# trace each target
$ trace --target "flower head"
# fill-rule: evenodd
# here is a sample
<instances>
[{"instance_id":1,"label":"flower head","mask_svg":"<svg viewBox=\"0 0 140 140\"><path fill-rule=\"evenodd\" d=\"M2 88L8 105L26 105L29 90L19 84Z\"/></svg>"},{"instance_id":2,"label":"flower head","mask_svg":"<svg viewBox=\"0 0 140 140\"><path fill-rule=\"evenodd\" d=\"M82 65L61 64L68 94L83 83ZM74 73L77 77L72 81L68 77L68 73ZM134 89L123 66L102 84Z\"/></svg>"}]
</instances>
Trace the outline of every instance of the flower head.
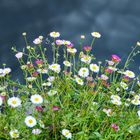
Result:
<instances>
[{"instance_id":1,"label":"flower head","mask_svg":"<svg viewBox=\"0 0 140 140\"><path fill-rule=\"evenodd\" d=\"M64 61L63 64L68 67L72 66L70 65L72 64L68 61Z\"/></svg>"},{"instance_id":2,"label":"flower head","mask_svg":"<svg viewBox=\"0 0 140 140\"><path fill-rule=\"evenodd\" d=\"M99 71L99 66L98 66L95 64L90 64L90 70L96 73L100 72Z\"/></svg>"},{"instance_id":3,"label":"flower head","mask_svg":"<svg viewBox=\"0 0 140 140\"><path fill-rule=\"evenodd\" d=\"M124 82L121 82L120 85L124 90L127 90L128 89L128 85Z\"/></svg>"},{"instance_id":4,"label":"flower head","mask_svg":"<svg viewBox=\"0 0 140 140\"><path fill-rule=\"evenodd\" d=\"M121 61L120 57L114 54L112 56L112 61L115 62L120 62Z\"/></svg>"},{"instance_id":5,"label":"flower head","mask_svg":"<svg viewBox=\"0 0 140 140\"><path fill-rule=\"evenodd\" d=\"M14 56L18 59L22 58L23 54L23 52L19 52Z\"/></svg>"},{"instance_id":6,"label":"flower head","mask_svg":"<svg viewBox=\"0 0 140 140\"><path fill-rule=\"evenodd\" d=\"M77 84L82 85L84 84L83 80L81 78L77 77L76 78L75 80Z\"/></svg>"},{"instance_id":7,"label":"flower head","mask_svg":"<svg viewBox=\"0 0 140 140\"><path fill-rule=\"evenodd\" d=\"M79 75L80 76L84 78L88 76L89 76L89 72L88 68L84 67L82 69L81 67L78 73Z\"/></svg>"},{"instance_id":8,"label":"flower head","mask_svg":"<svg viewBox=\"0 0 140 140\"><path fill-rule=\"evenodd\" d=\"M13 108L17 107L21 105L21 100L17 97L13 97L9 98L7 102L9 106L13 107Z\"/></svg>"},{"instance_id":9,"label":"flower head","mask_svg":"<svg viewBox=\"0 0 140 140\"><path fill-rule=\"evenodd\" d=\"M63 129L62 131L62 135L66 137L67 139L71 139L72 137L72 136L71 132L67 129Z\"/></svg>"},{"instance_id":10,"label":"flower head","mask_svg":"<svg viewBox=\"0 0 140 140\"><path fill-rule=\"evenodd\" d=\"M115 125L117 124L112 123L111 128L112 128L116 131L119 131L119 126Z\"/></svg>"},{"instance_id":11,"label":"flower head","mask_svg":"<svg viewBox=\"0 0 140 140\"><path fill-rule=\"evenodd\" d=\"M15 130L11 130L9 133L12 139L13 138L18 138L19 137L19 133L17 129L13 129Z\"/></svg>"},{"instance_id":12,"label":"flower head","mask_svg":"<svg viewBox=\"0 0 140 140\"><path fill-rule=\"evenodd\" d=\"M91 51L92 47L90 46L84 46L83 49L87 52Z\"/></svg>"},{"instance_id":13,"label":"flower head","mask_svg":"<svg viewBox=\"0 0 140 140\"><path fill-rule=\"evenodd\" d=\"M131 70L127 70L123 73L126 74L124 75L130 78L135 78L135 76L134 72L130 71Z\"/></svg>"},{"instance_id":14,"label":"flower head","mask_svg":"<svg viewBox=\"0 0 140 140\"><path fill-rule=\"evenodd\" d=\"M33 129L32 132L34 135L38 135L42 132L41 129Z\"/></svg>"},{"instance_id":15,"label":"flower head","mask_svg":"<svg viewBox=\"0 0 140 140\"><path fill-rule=\"evenodd\" d=\"M58 64L53 64L49 66L49 70L50 69L55 72L58 73L61 71L60 65Z\"/></svg>"},{"instance_id":16,"label":"flower head","mask_svg":"<svg viewBox=\"0 0 140 140\"><path fill-rule=\"evenodd\" d=\"M25 124L29 127L34 127L37 123L35 118L31 116L27 116L25 119Z\"/></svg>"},{"instance_id":17,"label":"flower head","mask_svg":"<svg viewBox=\"0 0 140 140\"><path fill-rule=\"evenodd\" d=\"M102 35L98 32L92 32L91 35L96 38L100 38L101 36Z\"/></svg>"},{"instance_id":18,"label":"flower head","mask_svg":"<svg viewBox=\"0 0 140 140\"><path fill-rule=\"evenodd\" d=\"M87 64L89 64L91 61L91 57L86 55L83 55L83 58L82 56L81 61Z\"/></svg>"},{"instance_id":19,"label":"flower head","mask_svg":"<svg viewBox=\"0 0 140 140\"><path fill-rule=\"evenodd\" d=\"M58 32L52 32L51 31L50 36L54 38L58 38L60 35L60 33Z\"/></svg>"},{"instance_id":20,"label":"flower head","mask_svg":"<svg viewBox=\"0 0 140 140\"><path fill-rule=\"evenodd\" d=\"M33 104L38 104L36 105L41 104L43 103L43 99L42 96L38 95L40 94L34 94L36 95L32 95L30 99Z\"/></svg>"},{"instance_id":21,"label":"flower head","mask_svg":"<svg viewBox=\"0 0 140 140\"><path fill-rule=\"evenodd\" d=\"M34 44L38 45L42 43L42 40L40 38L36 38L33 42Z\"/></svg>"},{"instance_id":22,"label":"flower head","mask_svg":"<svg viewBox=\"0 0 140 140\"><path fill-rule=\"evenodd\" d=\"M50 90L47 94L50 96L52 96L58 93L57 92L56 90Z\"/></svg>"}]
</instances>

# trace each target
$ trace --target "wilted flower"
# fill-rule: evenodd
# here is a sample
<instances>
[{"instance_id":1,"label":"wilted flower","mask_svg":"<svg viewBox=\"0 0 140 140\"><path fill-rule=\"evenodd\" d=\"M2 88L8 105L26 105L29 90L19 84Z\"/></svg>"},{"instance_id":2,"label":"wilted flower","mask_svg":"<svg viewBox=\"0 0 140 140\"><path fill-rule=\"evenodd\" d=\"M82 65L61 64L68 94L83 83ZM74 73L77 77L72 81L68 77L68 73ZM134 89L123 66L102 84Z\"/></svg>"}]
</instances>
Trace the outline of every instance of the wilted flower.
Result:
<instances>
[{"instance_id":1,"label":"wilted flower","mask_svg":"<svg viewBox=\"0 0 140 140\"><path fill-rule=\"evenodd\" d=\"M91 35L96 38L100 38L101 36L102 35L98 32L92 32Z\"/></svg>"},{"instance_id":2,"label":"wilted flower","mask_svg":"<svg viewBox=\"0 0 140 140\"><path fill-rule=\"evenodd\" d=\"M67 129L63 129L62 131L62 135L66 137L67 139L71 139L72 137L72 136L71 132Z\"/></svg>"},{"instance_id":3,"label":"wilted flower","mask_svg":"<svg viewBox=\"0 0 140 140\"><path fill-rule=\"evenodd\" d=\"M14 56L18 59L22 58L23 54L23 52L19 52Z\"/></svg>"},{"instance_id":4,"label":"wilted flower","mask_svg":"<svg viewBox=\"0 0 140 140\"><path fill-rule=\"evenodd\" d=\"M84 68L80 68L79 72L78 70L78 75L84 78L88 76L89 75L89 71L88 68L82 67Z\"/></svg>"},{"instance_id":5,"label":"wilted flower","mask_svg":"<svg viewBox=\"0 0 140 140\"><path fill-rule=\"evenodd\" d=\"M92 47L90 46L84 46L83 49L87 52L91 51Z\"/></svg>"},{"instance_id":6,"label":"wilted flower","mask_svg":"<svg viewBox=\"0 0 140 140\"><path fill-rule=\"evenodd\" d=\"M59 46L63 45L64 43L64 41L62 40L56 40L56 44Z\"/></svg>"},{"instance_id":7,"label":"wilted flower","mask_svg":"<svg viewBox=\"0 0 140 140\"><path fill-rule=\"evenodd\" d=\"M96 65L98 64L90 64L90 70L96 73L100 72L99 71L99 66Z\"/></svg>"},{"instance_id":8,"label":"wilted flower","mask_svg":"<svg viewBox=\"0 0 140 140\"><path fill-rule=\"evenodd\" d=\"M115 62L120 62L121 61L120 57L114 54L112 56L112 61Z\"/></svg>"},{"instance_id":9,"label":"wilted flower","mask_svg":"<svg viewBox=\"0 0 140 140\"><path fill-rule=\"evenodd\" d=\"M43 65L43 61L41 60L36 60L35 62L38 66L42 66Z\"/></svg>"},{"instance_id":10,"label":"wilted flower","mask_svg":"<svg viewBox=\"0 0 140 140\"><path fill-rule=\"evenodd\" d=\"M41 112L43 112L43 110L42 106L36 106L35 109Z\"/></svg>"},{"instance_id":11,"label":"wilted flower","mask_svg":"<svg viewBox=\"0 0 140 140\"><path fill-rule=\"evenodd\" d=\"M18 138L19 137L19 133L17 129L13 129L15 130L11 130L9 133L12 139L13 138Z\"/></svg>"},{"instance_id":12,"label":"wilted flower","mask_svg":"<svg viewBox=\"0 0 140 140\"><path fill-rule=\"evenodd\" d=\"M56 111L60 109L60 107L58 106L54 106L53 105L52 110Z\"/></svg>"},{"instance_id":13,"label":"wilted flower","mask_svg":"<svg viewBox=\"0 0 140 140\"><path fill-rule=\"evenodd\" d=\"M9 106L13 107L13 108L17 107L21 105L21 100L17 97L13 97L9 98L7 102Z\"/></svg>"},{"instance_id":14,"label":"wilted flower","mask_svg":"<svg viewBox=\"0 0 140 140\"><path fill-rule=\"evenodd\" d=\"M37 124L36 119L35 118L31 116L27 116L25 119L25 123L27 126L32 128L33 127Z\"/></svg>"},{"instance_id":15,"label":"wilted flower","mask_svg":"<svg viewBox=\"0 0 140 140\"><path fill-rule=\"evenodd\" d=\"M41 104L43 103L43 99L42 96L38 95L40 94L34 94L36 95L32 95L30 99L33 104L38 104L36 105Z\"/></svg>"}]
</instances>

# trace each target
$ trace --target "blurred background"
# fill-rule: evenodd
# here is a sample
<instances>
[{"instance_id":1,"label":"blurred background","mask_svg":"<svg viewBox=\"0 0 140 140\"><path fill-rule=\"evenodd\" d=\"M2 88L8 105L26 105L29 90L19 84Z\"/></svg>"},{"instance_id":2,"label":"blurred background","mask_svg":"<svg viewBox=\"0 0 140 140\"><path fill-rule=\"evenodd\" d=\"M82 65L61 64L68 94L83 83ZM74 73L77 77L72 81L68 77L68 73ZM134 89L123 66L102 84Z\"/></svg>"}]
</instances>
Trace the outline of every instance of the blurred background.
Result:
<instances>
[{"instance_id":1,"label":"blurred background","mask_svg":"<svg viewBox=\"0 0 140 140\"><path fill-rule=\"evenodd\" d=\"M100 32L102 35L101 39L96 40L93 52L99 61L102 60L110 59L112 53L120 56L124 62L130 51L132 46L134 46L137 41L140 41L140 0L88 0L84 1L80 0L0 0L0 67L4 62L8 66L12 68L13 72L13 77L15 78L19 77L20 73L18 68L19 64L11 50L11 46L16 46L18 50L22 50L25 45L22 35L22 32L27 32L29 42L31 42L40 35L46 36L52 31L59 31L63 39L69 40L75 43L75 47L78 48L79 46L78 40L80 40L80 35L82 34L86 36L86 42L85 44L89 45L92 38L90 34L91 32L96 31ZM139 73L140 56L135 57L135 63L132 63L130 70L133 70L137 73Z\"/></svg>"}]
</instances>

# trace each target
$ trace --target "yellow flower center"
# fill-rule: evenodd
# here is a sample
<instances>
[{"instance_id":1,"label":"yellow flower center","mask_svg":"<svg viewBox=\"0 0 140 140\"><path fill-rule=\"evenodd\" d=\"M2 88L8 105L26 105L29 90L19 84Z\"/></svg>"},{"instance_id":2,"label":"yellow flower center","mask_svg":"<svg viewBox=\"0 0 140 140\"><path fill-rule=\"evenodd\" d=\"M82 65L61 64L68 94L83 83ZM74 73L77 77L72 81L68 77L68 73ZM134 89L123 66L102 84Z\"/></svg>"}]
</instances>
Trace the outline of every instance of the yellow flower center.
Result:
<instances>
[{"instance_id":1,"label":"yellow flower center","mask_svg":"<svg viewBox=\"0 0 140 140\"><path fill-rule=\"evenodd\" d=\"M33 122L34 121L30 119L28 122L30 123L28 124L32 124Z\"/></svg>"},{"instance_id":2,"label":"yellow flower center","mask_svg":"<svg viewBox=\"0 0 140 140\"><path fill-rule=\"evenodd\" d=\"M36 96L35 101L39 101L39 98L37 97Z\"/></svg>"},{"instance_id":3,"label":"yellow flower center","mask_svg":"<svg viewBox=\"0 0 140 140\"><path fill-rule=\"evenodd\" d=\"M12 103L13 104L15 105L17 102L16 100L13 100Z\"/></svg>"}]
</instances>

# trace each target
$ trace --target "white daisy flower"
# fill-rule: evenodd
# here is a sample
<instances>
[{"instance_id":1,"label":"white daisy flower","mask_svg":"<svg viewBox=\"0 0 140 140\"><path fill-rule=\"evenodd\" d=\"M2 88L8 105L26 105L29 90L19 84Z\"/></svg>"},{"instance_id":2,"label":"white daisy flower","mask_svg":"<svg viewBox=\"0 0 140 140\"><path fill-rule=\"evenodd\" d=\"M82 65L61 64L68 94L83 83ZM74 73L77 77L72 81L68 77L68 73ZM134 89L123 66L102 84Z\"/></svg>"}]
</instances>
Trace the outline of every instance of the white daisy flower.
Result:
<instances>
[{"instance_id":1,"label":"white daisy flower","mask_svg":"<svg viewBox=\"0 0 140 140\"><path fill-rule=\"evenodd\" d=\"M112 70L113 71L117 71L117 68L109 66L108 69Z\"/></svg>"},{"instance_id":2,"label":"white daisy flower","mask_svg":"<svg viewBox=\"0 0 140 140\"><path fill-rule=\"evenodd\" d=\"M13 129L15 130L11 130L9 133L12 139L13 138L18 138L19 137L19 133L17 129Z\"/></svg>"},{"instance_id":3,"label":"white daisy flower","mask_svg":"<svg viewBox=\"0 0 140 140\"><path fill-rule=\"evenodd\" d=\"M134 72L130 71L131 70L127 70L123 73L126 74L124 75L130 78L135 78L135 76Z\"/></svg>"},{"instance_id":4,"label":"white daisy flower","mask_svg":"<svg viewBox=\"0 0 140 140\"><path fill-rule=\"evenodd\" d=\"M71 42L67 40L63 40L63 44L66 45L70 45L71 43Z\"/></svg>"},{"instance_id":5,"label":"white daisy flower","mask_svg":"<svg viewBox=\"0 0 140 140\"><path fill-rule=\"evenodd\" d=\"M42 43L42 40L40 38L36 38L33 42L34 44L38 45Z\"/></svg>"},{"instance_id":6,"label":"white daisy flower","mask_svg":"<svg viewBox=\"0 0 140 140\"><path fill-rule=\"evenodd\" d=\"M135 105L140 105L140 100L136 99L134 99L130 102Z\"/></svg>"},{"instance_id":7,"label":"white daisy flower","mask_svg":"<svg viewBox=\"0 0 140 140\"><path fill-rule=\"evenodd\" d=\"M43 130L37 129L33 129L32 132L34 135L39 135L42 131Z\"/></svg>"},{"instance_id":8,"label":"white daisy flower","mask_svg":"<svg viewBox=\"0 0 140 140\"><path fill-rule=\"evenodd\" d=\"M72 64L68 61L64 61L63 64L68 67L72 66L70 65Z\"/></svg>"},{"instance_id":9,"label":"white daisy flower","mask_svg":"<svg viewBox=\"0 0 140 140\"><path fill-rule=\"evenodd\" d=\"M98 32L92 32L91 35L96 38L100 38L101 36L102 35Z\"/></svg>"},{"instance_id":10,"label":"white daisy flower","mask_svg":"<svg viewBox=\"0 0 140 140\"><path fill-rule=\"evenodd\" d=\"M45 82L47 83L43 83L42 86L51 86L53 84L50 82Z\"/></svg>"},{"instance_id":11,"label":"white daisy flower","mask_svg":"<svg viewBox=\"0 0 140 140\"><path fill-rule=\"evenodd\" d=\"M1 97L0 98L0 107L2 105L3 101Z\"/></svg>"},{"instance_id":12,"label":"white daisy flower","mask_svg":"<svg viewBox=\"0 0 140 140\"><path fill-rule=\"evenodd\" d=\"M91 62L91 57L89 56L84 55L81 59L81 61L87 64L90 64Z\"/></svg>"},{"instance_id":13,"label":"white daisy flower","mask_svg":"<svg viewBox=\"0 0 140 140\"><path fill-rule=\"evenodd\" d=\"M51 31L50 36L54 38L58 38L60 35L60 33L58 32L52 32Z\"/></svg>"},{"instance_id":14,"label":"white daisy flower","mask_svg":"<svg viewBox=\"0 0 140 140\"><path fill-rule=\"evenodd\" d=\"M57 92L56 90L50 90L47 94L50 96L52 96L58 93Z\"/></svg>"},{"instance_id":15,"label":"white daisy flower","mask_svg":"<svg viewBox=\"0 0 140 140\"><path fill-rule=\"evenodd\" d=\"M120 100L121 98L117 95L111 95L111 99L116 100Z\"/></svg>"},{"instance_id":16,"label":"white daisy flower","mask_svg":"<svg viewBox=\"0 0 140 140\"><path fill-rule=\"evenodd\" d=\"M123 103L119 100L111 100L112 103L119 106L120 105Z\"/></svg>"},{"instance_id":17,"label":"white daisy flower","mask_svg":"<svg viewBox=\"0 0 140 140\"><path fill-rule=\"evenodd\" d=\"M46 74L48 73L48 69L37 69L38 74L39 73Z\"/></svg>"},{"instance_id":18,"label":"white daisy flower","mask_svg":"<svg viewBox=\"0 0 140 140\"><path fill-rule=\"evenodd\" d=\"M32 95L30 99L33 104L38 104L36 105L41 104L43 103L43 98L38 94L34 94L36 95Z\"/></svg>"},{"instance_id":19,"label":"white daisy flower","mask_svg":"<svg viewBox=\"0 0 140 140\"><path fill-rule=\"evenodd\" d=\"M79 85L83 85L84 83L82 79L78 77L77 76L75 80Z\"/></svg>"},{"instance_id":20,"label":"white daisy flower","mask_svg":"<svg viewBox=\"0 0 140 140\"><path fill-rule=\"evenodd\" d=\"M111 116L113 112L112 111L111 109L103 109L103 112L105 112L107 116Z\"/></svg>"},{"instance_id":21,"label":"white daisy flower","mask_svg":"<svg viewBox=\"0 0 140 140\"><path fill-rule=\"evenodd\" d=\"M34 77L27 77L26 79L27 81L32 82L36 80L38 78Z\"/></svg>"},{"instance_id":22,"label":"white daisy flower","mask_svg":"<svg viewBox=\"0 0 140 140\"><path fill-rule=\"evenodd\" d=\"M72 136L71 132L67 129L63 129L62 131L62 135L66 137L67 139L71 139L72 137Z\"/></svg>"},{"instance_id":23,"label":"white daisy flower","mask_svg":"<svg viewBox=\"0 0 140 140\"><path fill-rule=\"evenodd\" d=\"M84 78L88 76L89 76L89 72L88 68L83 67L82 69L81 67L78 73L78 75Z\"/></svg>"},{"instance_id":24,"label":"white daisy flower","mask_svg":"<svg viewBox=\"0 0 140 140\"><path fill-rule=\"evenodd\" d=\"M68 48L67 51L68 52L72 54L75 54L77 51L77 49L73 48Z\"/></svg>"},{"instance_id":25,"label":"white daisy flower","mask_svg":"<svg viewBox=\"0 0 140 140\"><path fill-rule=\"evenodd\" d=\"M22 58L23 54L23 52L19 52L14 56L18 59Z\"/></svg>"},{"instance_id":26,"label":"white daisy flower","mask_svg":"<svg viewBox=\"0 0 140 140\"><path fill-rule=\"evenodd\" d=\"M128 89L128 85L124 82L121 82L120 85L124 90L127 90Z\"/></svg>"},{"instance_id":27,"label":"white daisy flower","mask_svg":"<svg viewBox=\"0 0 140 140\"><path fill-rule=\"evenodd\" d=\"M27 126L31 128L32 127L34 127L37 123L36 119L35 118L31 116L27 116L25 119L25 121L24 121Z\"/></svg>"},{"instance_id":28,"label":"white daisy flower","mask_svg":"<svg viewBox=\"0 0 140 140\"><path fill-rule=\"evenodd\" d=\"M90 70L96 73L100 72L99 71L99 66L98 66L95 64L90 64Z\"/></svg>"},{"instance_id":29,"label":"white daisy flower","mask_svg":"<svg viewBox=\"0 0 140 140\"><path fill-rule=\"evenodd\" d=\"M5 74L5 75L10 73L11 71L11 69L9 68L4 68L3 70L3 74Z\"/></svg>"},{"instance_id":30,"label":"white daisy flower","mask_svg":"<svg viewBox=\"0 0 140 140\"><path fill-rule=\"evenodd\" d=\"M49 70L50 69L55 72L58 73L61 71L60 65L58 64L53 64L49 66Z\"/></svg>"},{"instance_id":31,"label":"white daisy flower","mask_svg":"<svg viewBox=\"0 0 140 140\"><path fill-rule=\"evenodd\" d=\"M9 98L7 102L9 106L13 107L13 108L17 107L21 105L21 100L17 97L13 97Z\"/></svg>"}]
</instances>

